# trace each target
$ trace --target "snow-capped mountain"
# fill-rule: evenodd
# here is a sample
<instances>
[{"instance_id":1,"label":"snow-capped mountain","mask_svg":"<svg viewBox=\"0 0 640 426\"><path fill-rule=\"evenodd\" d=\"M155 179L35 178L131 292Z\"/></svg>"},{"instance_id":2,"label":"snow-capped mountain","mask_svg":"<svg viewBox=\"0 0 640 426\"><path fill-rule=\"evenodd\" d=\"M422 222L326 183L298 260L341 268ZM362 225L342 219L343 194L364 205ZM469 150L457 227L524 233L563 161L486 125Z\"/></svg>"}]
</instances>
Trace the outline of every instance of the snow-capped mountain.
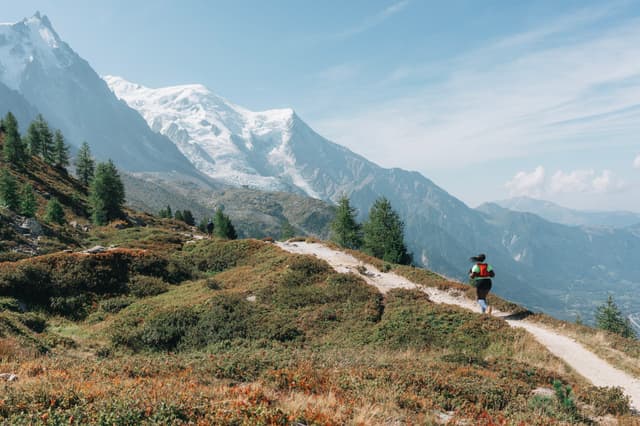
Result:
<instances>
[{"instance_id":1,"label":"snow-capped mountain","mask_svg":"<svg viewBox=\"0 0 640 426\"><path fill-rule=\"evenodd\" d=\"M265 190L277 190L290 191L295 188L315 198L321 198L298 173L290 145L294 123L297 118L291 109L272 110L261 112L253 112L232 103L216 95L205 87L197 84L153 89L129 82L119 77L105 75L104 79L115 94L142 115L152 129L169 137L186 157L201 171L214 179L236 186L246 185Z\"/></svg>"},{"instance_id":2,"label":"snow-capped mountain","mask_svg":"<svg viewBox=\"0 0 640 426\"><path fill-rule=\"evenodd\" d=\"M101 159L111 158L122 168L134 171L177 171L189 174L198 174L191 164L168 139L150 130L139 114L117 99L89 64L61 39L46 16L37 13L31 17L12 24L0 24L0 84L14 95L19 94L26 103L31 105L46 118L52 126L62 130L70 144L78 146L85 140L89 143L94 154ZM25 129L28 123L21 122L21 128Z\"/></svg>"}]
</instances>

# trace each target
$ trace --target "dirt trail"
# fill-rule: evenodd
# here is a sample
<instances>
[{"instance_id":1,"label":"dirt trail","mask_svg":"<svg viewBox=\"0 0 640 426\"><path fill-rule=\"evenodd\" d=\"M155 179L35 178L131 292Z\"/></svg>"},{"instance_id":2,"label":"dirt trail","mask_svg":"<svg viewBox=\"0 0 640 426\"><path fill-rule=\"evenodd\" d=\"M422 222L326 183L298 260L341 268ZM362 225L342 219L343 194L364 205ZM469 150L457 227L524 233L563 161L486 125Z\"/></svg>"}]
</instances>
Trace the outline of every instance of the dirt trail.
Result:
<instances>
[{"instance_id":1,"label":"dirt trail","mask_svg":"<svg viewBox=\"0 0 640 426\"><path fill-rule=\"evenodd\" d=\"M620 386L630 398L632 406L636 411L640 409L640 380L612 366L586 349L576 341L553 330L526 320L510 320L506 321L513 327L523 328L531 334L554 355L563 360L581 375L597 386ZM426 292L431 300L437 303L441 303L457 305L476 312L480 311L476 302L469 299L461 293L420 286L397 274L380 272L375 266L363 262L346 253L332 249L322 244L301 242L278 242L277 246L289 252L316 256L328 262L337 272L344 273L353 272L358 274L358 267L364 266L367 272L362 277L370 284L376 286L383 294L394 288L420 289ZM493 311L495 316L507 316L507 313Z\"/></svg>"}]
</instances>

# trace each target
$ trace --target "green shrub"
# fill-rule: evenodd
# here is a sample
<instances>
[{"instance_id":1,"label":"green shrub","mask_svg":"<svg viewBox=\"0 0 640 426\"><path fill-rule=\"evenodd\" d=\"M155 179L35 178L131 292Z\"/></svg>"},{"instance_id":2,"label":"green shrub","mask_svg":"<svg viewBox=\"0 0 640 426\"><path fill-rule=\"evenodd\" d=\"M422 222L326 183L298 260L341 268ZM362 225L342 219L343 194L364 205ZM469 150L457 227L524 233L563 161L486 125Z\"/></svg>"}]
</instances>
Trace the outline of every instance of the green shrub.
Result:
<instances>
[{"instance_id":1,"label":"green shrub","mask_svg":"<svg viewBox=\"0 0 640 426\"><path fill-rule=\"evenodd\" d=\"M150 276L136 275L130 279L128 287L131 294L140 298L159 295L168 291L169 287L162 279Z\"/></svg>"},{"instance_id":2,"label":"green shrub","mask_svg":"<svg viewBox=\"0 0 640 426\"><path fill-rule=\"evenodd\" d=\"M310 285L320 281L329 273L332 271L331 267L324 261L311 256L295 255L289 262L287 266L287 271L280 277L280 284L286 287L293 287Z\"/></svg>"},{"instance_id":3,"label":"green shrub","mask_svg":"<svg viewBox=\"0 0 640 426\"><path fill-rule=\"evenodd\" d=\"M195 244L188 245L184 250L183 257L184 262L195 266L197 270L204 272L220 272L237 265L257 252L260 248L264 247L264 243L252 240L240 240L224 241L223 240L204 240Z\"/></svg>"},{"instance_id":4,"label":"green shrub","mask_svg":"<svg viewBox=\"0 0 640 426\"><path fill-rule=\"evenodd\" d=\"M5 311L20 312L21 310L20 304L18 300L14 298L8 297L0 297L0 311Z\"/></svg>"},{"instance_id":5,"label":"green shrub","mask_svg":"<svg viewBox=\"0 0 640 426\"><path fill-rule=\"evenodd\" d=\"M117 297L106 299L100 302L100 308L104 311L110 313L116 313L120 311L128 306L133 303L134 299L128 296L121 296Z\"/></svg>"},{"instance_id":6,"label":"green shrub","mask_svg":"<svg viewBox=\"0 0 640 426\"><path fill-rule=\"evenodd\" d=\"M583 398L587 403L593 406L596 415L601 416L608 414L615 415L624 415L630 413L630 397L626 395L620 387L600 387L592 386L584 393Z\"/></svg>"},{"instance_id":7,"label":"green shrub","mask_svg":"<svg viewBox=\"0 0 640 426\"><path fill-rule=\"evenodd\" d=\"M52 313L64 316L75 320L79 320L85 318L89 311L92 300L87 294L82 294L77 296L55 297L50 298L49 308Z\"/></svg>"},{"instance_id":8,"label":"green shrub","mask_svg":"<svg viewBox=\"0 0 640 426\"><path fill-rule=\"evenodd\" d=\"M145 323L140 335L140 339L143 345L154 350L163 350L168 351L175 350L180 344L189 331L198 323L198 316L192 309L186 308L181 308L175 310L163 312L153 317Z\"/></svg>"},{"instance_id":9,"label":"green shrub","mask_svg":"<svg viewBox=\"0 0 640 426\"><path fill-rule=\"evenodd\" d=\"M41 333L46 329L47 325L46 318L39 314L31 312L26 313L22 314L18 317L23 324L31 330L37 333Z\"/></svg>"},{"instance_id":10,"label":"green shrub","mask_svg":"<svg viewBox=\"0 0 640 426\"><path fill-rule=\"evenodd\" d=\"M210 289L213 290L219 290L221 287L221 285L219 281L214 278L210 277L205 279L205 286Z\"/></svg>"}]
</instances>

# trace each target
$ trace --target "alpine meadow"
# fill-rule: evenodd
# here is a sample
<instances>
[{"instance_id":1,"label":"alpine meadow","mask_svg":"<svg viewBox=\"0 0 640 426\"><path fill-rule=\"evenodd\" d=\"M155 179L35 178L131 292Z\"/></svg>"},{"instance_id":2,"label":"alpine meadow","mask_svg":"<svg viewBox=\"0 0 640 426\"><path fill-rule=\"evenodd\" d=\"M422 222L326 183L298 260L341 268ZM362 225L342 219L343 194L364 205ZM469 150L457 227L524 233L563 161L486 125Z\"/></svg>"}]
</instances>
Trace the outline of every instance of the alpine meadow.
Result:
<instances>
[{"instance_id":1,"label":"alpine meadow","mask_svg":"<svg viewBox=\"0 0 640 426\"><path fill-rule=\"evenodd\" d=\"M0 425L640 425L640 151L637 145L639 76L640 5L633 2L420 2L416 0L236 2L89 2L26 0L2 6L0 24Z\"/></svg>"}]
</instances>

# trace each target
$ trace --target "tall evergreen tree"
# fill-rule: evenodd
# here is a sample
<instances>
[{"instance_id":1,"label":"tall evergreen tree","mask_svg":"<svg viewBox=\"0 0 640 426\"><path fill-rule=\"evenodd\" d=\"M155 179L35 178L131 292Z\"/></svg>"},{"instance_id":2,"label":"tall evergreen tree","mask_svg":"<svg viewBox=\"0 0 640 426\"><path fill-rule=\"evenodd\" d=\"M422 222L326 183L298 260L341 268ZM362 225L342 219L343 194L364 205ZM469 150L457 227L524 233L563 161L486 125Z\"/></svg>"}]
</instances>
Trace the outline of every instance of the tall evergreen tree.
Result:
<instances>
[{"instance_id":1,"label":"tall evergreen tree","mask_svg":"<svg viewBox=\"0 0 640 426\"><path fill-rule=\"evenodd\" d=\"M41 123L45 121L42 115L38 114L35 120L30 123L27 129L26 140L25 140L28 153L33 156L39 156L41 152L42 143L41 128L42 127Z\"/></svg>"},{"instance_id":2,"label":"tall evergreen tree","mask_svg":"<svg viewBox=\"0 0 640 426\"><path fill-rule=\"evenodd\" d=\"M14 115L10 112L8 112L2 121L2 125L4 137L3 148L3 159L7 162L18 167L23 166L26 158L26 154L22 140L20 136L18 123Z\"/></svg>"},{"instance_id":3,"label":"tall evergreen tree","mask_svg":"<svg viewBox=\"0 0 640 426\"><path fill-rule=\"evenodd\" d=\"M80 181L83 185L88 186L93 178L95 170L95 162L91 155L91 151L87 142L83 142L79 150L75 161L76 175Z\"/></svg>"},{"instance_id":4,"label":"tall evergreen tree","mask_svg":"<svg viewBox=\"0 0 640 426\"><path fill-rule=\"evenodd\" d=\"M92 219L95 224L104 225L109 221L123 216L122 208L125 200L125 194L124 187L119 174L113 162L110 160L105 163L99 163L96 168L95 175L90 185L89 192L89 203L92 213Z\"/></svg>"},{"instance_id":5,"label":"tall evergreen tree","mask_svg":"<svg viewBox=\"0 0 640 426\"><path fill-rule=\"evenodd\" d=\"M219 207L216 211L213 222L214 226L214 234L218 237L232 240L238 238L234 227L229 217L223 213L223 209Z\"/></svg>"},{"instance_id":6,"label":"tall evergreen tree","mask_svg":"<svg viewBox=\"0 0 640 426\"><path fill-rule=\"evenodd\" d=\"M53 160L54 164L57 168L66 168L69 164L69 147L66 145L63 134L60 130L56 130L54 136Z\"/></svg>"},{"instance_id":7,"label":"tall evergreen tree","mask_svg":"<svg viewBox=\"0 0 640 426\"><path fill-rule=\"evenodd\" d=\"M410 255L407 251L404 241L404 225L399 216L393 209L390 202L383 196L375 201L370 210L368 219L363 226L363 248L366 253L392 263L406 264L410 264L412 260Z\"/></svg>"},{"instance_id":8,"label":"tall evergreen tree","mask_svg":"<svg viewBox=\"0 0 640 426\"><path fill-rule=\"evenodd\" d=\"M362 244L362 234L361 225L356 222L356 209L351 206L348 197L344 196L339 200L335 218L331 224L331 240L341 246L350 249L358 249Z\"/></svg>"},{"instance_id":9,"label":"tall evergreen tree","mask_svg":"<svg viewBox=\"0 0 640 426\"><path fill-rule=\"evenodd\" d=\"M612 332L628 338L636 337L636 334L633 329L628 318L624 318L623 314L615 303L612 296L609 295L607 302L597 308L595 316L596 321L596 325L598 328Z\"/></svg>"},{"instance_id":10,"label":"tall evergreen tree","mask_svg":"<svg viewBox=\"0 0 640 426\"><path fill-rule=\"evenodd\" d=\"M183 212L180 210L176 210L174 217L175 219L180 221L184 221L184 219Z\"/></svg>"},{"instance_id":11,"label":"tall evergreen tree","mask_svg":"<svg viewBox=\"0 0 640 426\"><path fill-rule=\"evenodd\" d=\"M41 147L40 155L45 162L50 165L54 165L54 137L48 123L43 119L40 123Z\"/></svg>"},{"instance_id":12,"label":"tall evergreen tree","mask_svg":"<svg viewBox=\"0 0 640 426\"><path fill-rule=\"evenodd\" d=\"M184 210L183 213L183 220L186 224L191 226L195 226L195 220L191 211L189 210Z\"/></svg>"},{"instance_id":13,"label":"tall evergreen tree","mask_svg":"<svg viewBox=\"0 0 640 426\"><path fill-rule=\"evenodd\" d=\"M37 210L37 203L35 193L31 184L25 183L22 187L20 193L20 214L29 217L34 217Z\"/></svg>"},{"instance_id":14,"label":"tall evergreen tree","mask_svg":"<svg viewBox=\"0 0 640 426\"><path fill-rule=\"evenodd\" d=\"M12 211L17 212L19 211L20 204L20 200L17 183L15 179L5 167L0 174L0 202L3 206Z\"/></svg>"},{"instance_id":15,"label":"tall evergreen tree","mask_svg":"<svg viewBox=\"0 0 640 426\"><path fill-rule=\"evenodd\" d=\"M56 223L61 225L65 223L66 221L64 213L62 206L58 200L54 197L49 200L46 207L45 217L45 221L52 223Z\"/></svg>"}]
</instances>

